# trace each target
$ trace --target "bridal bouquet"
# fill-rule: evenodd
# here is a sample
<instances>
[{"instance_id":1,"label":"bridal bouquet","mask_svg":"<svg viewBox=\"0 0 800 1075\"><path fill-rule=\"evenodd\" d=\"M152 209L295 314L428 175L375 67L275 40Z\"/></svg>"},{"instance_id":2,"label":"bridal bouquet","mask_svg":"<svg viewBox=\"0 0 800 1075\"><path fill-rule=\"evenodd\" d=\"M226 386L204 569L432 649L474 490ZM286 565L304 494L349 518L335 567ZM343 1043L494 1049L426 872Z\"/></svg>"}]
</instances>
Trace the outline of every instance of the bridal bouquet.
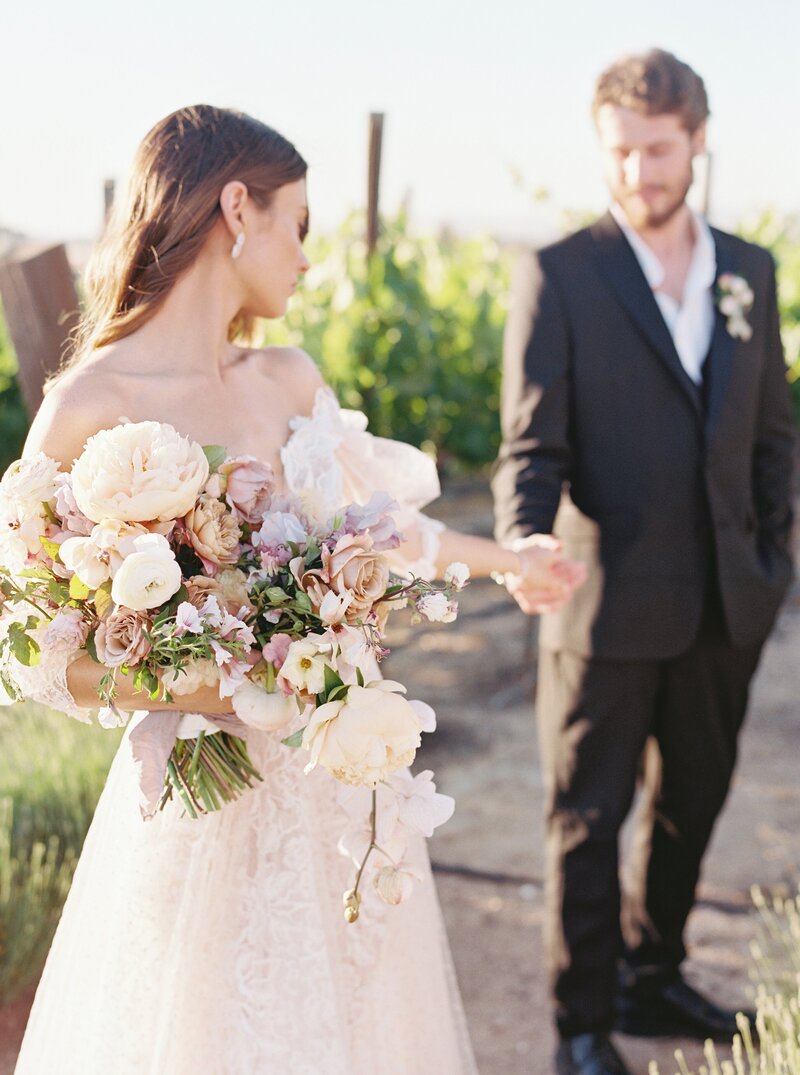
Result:
<instances>
[{"instance_id":1,"label":"bridal bouquet","mask_svg":"<svg viewBox=\"0 0 800 1075\"><path fill-rule=\"evenodd\" d=\"M451 565L442 587L393 575L387 554L400 543L389 497L377 492L366 505L349 504L323 523L308 516L300 499L278 495L270 467L250 456L229 457L221 446L201 447L165 423L143 422L120 425L91 437L69 474L43 453L13 463L0 483L0 679L10 700L25 696L25 670L35 668L44 654L89 655L101 667L99 723L111 728L128 720L116 704L120 677L126 677L153 702L153 712L139 714L130 738L139 770L145 818L178 796L190 817L222 808L261 778L247 753L249 729L277 729L295 720L299 727L282 742L309 751L307 770L320 766L357 794L344 797L348 814L361 810L359 793L371 795L369 839L362 849L357 835L340 848L358 864L356 883L344 898L347 919L358 918L360 884L369 855L379 851L386 860L374 882L386 902L399 902L411 879L401 862L403 826L428 834L452 813L452 800L437 794L429 772L413 778L398 772L412 762L422 734L436 726L433 711L423 703L405 700L403 685L379 678L377 663L387 652L383 639L389 612L410 604L414 619L449 621L457 615L454 595L467 581L465 565ZM157 708L205 686L230 699L231 715L205 717ZM382 810L387 846L378 845L376 828ZM378 811L377 786L389 797Z\"/></svg>"}]
</instances>

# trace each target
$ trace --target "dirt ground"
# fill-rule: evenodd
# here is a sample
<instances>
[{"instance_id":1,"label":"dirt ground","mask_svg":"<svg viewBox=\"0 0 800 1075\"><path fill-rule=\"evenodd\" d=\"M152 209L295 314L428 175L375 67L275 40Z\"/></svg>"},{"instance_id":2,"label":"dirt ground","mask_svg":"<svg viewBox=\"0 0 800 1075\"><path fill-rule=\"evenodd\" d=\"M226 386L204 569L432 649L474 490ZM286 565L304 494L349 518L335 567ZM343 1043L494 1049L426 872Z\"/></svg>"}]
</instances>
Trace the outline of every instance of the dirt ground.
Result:
<instances>
[{"instance_id":1,"label":"dirt ground","mask_svg":"<svg viewBox=\"0 0 800 1075\"><path fill-rule=\"evenodd\" d=\"M421 753L417 768L433 767L440 790L456 796L456 815L431 841L431 853L481 1075L549 1075L554 1043L542 963L542 835L540 817L542 786L534 723L535 627L496 584L477 580L466 590L456 625L395 630L385 672L404 682L438 711L439 727ZM755 685L734 788L713 840L690 930L689 975L719 1001L735 1006L748 1003L749 947L755 935L756 919L751 910L750 885L788 893L796 890L800 857L800 784L796 776L800 744L800 723L797 719L797 663L800 652L800 597L796 592L788 601L765 652ZM475 482L450 490L431 513L467 531L489 533L492 510L485 485ZM697 1043L619 1039L618 1044L636 1075L647 1075L650 1060L657 1060L662 1075L676 1074L675 1048L683 1048L691 1069L702 1063L702 1049ZM10 1075L27 1008L25 998L12 1009L0 1010L0 1075Z\"/></svg>"}]
</instances>

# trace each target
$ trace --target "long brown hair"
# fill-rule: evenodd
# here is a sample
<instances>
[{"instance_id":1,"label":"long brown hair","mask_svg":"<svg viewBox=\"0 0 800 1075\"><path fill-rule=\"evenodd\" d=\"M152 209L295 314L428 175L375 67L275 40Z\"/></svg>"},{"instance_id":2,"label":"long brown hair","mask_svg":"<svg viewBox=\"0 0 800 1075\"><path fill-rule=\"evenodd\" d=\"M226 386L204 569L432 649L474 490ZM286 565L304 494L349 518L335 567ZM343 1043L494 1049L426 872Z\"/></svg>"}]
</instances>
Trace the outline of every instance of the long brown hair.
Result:
<instances>
[{"instance_id":1,"label":"long brown hair","mask_svg":"<svg viewBox=\"0 0 800 1075\"><path fill-rule=\"evenodd\" d=\"M165 117L150 130L137 150L125 198L115 204L102 239L86 268L84 310L62 373L85 359L93 350L131 334L155 314L179 276L192 266L220 213L219 195L226 182L240 180L259 208L267 208L275 192L284 185L304 177L308 166L293 145L276 131L245 114L207 105L185 107ZM231 339L244 327L241 318L230 327Z\"/></svg>"}]
</instances>

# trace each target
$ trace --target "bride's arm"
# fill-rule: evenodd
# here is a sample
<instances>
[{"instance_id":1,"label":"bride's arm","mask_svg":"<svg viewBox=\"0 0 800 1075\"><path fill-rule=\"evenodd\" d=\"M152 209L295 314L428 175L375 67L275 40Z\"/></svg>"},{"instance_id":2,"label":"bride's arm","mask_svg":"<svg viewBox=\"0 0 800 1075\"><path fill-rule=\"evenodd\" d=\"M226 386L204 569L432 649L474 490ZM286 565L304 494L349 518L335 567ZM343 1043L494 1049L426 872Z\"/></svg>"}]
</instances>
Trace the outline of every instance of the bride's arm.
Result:
<instances>
[{"instance_id":1,"label":"bride's arm","mask_svg":"<svg viewBox=\"0 0 800 1075\"><path fill-rule=\"evenodd\" d=\"M418 513L416 522L405 530L405 539L395 555L412 568L428 560L435 569L436 576L441 578L450 562L459 561L468 565L472 577L505 576L511 588L524 590L526 597L525 611L532 614L556 609L568 601L574 592L585 580L586 574L584 564L564 558L560 543L550 535L534 535L516 544L513 549L505 547L490 539L449 529L424 515Z\"/></svg>"},{"instance_id":2,"label":"bride's arm","mask_svg":"<svg viewBox=\"0 0 800 1075\"><path fill-rule=\"evenodd\" d=\"M232 713L230 698L220 699L217 686L203 686L191 694L175 696L172 702L153 701L146 692L134 690L132 675L118 674L116 682L116 692L114 703L118 709L125 711L151 709L201 713L210 715ZM108 670L86 654L73 661L67 670L66 677L67 687L77 707L81 709L96 709L103 705L98 692L101 679Z\"/></svg>"}]
</instances>

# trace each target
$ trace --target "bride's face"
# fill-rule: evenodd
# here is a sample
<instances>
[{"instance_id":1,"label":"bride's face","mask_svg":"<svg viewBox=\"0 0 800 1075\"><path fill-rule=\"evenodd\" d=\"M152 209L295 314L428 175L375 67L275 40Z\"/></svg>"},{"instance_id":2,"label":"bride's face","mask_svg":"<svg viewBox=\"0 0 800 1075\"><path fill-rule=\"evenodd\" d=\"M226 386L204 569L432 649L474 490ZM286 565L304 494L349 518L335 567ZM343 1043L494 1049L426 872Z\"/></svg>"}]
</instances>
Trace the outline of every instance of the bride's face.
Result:
<instances>
[{"instance_id":1,"label":"bride's face","mask_svg":"<svg viewBox=\"0 0 800 1075\"><path fill-rule=\"evenodd\" d=\"M242 311L257 317L273 318L282 316L302 274L307 271L309 264L302 247L308 225L308 211L305 178L282 186L276 191L269 208L261 210L250 200L244 215L245 243L236 265L243 288Z\"/></svg>"}]
</instances>

